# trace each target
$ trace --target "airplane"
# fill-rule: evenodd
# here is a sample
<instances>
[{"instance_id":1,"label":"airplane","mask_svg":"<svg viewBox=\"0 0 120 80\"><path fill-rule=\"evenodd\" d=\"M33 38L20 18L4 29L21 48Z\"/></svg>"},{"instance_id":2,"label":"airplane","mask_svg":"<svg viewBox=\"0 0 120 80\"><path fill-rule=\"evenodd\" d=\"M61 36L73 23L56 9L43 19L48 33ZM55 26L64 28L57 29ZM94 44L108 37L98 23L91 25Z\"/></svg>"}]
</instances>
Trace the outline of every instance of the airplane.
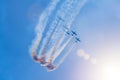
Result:
<instances>
[{"instance_id":1,"label":"airplane","mask_svg":"<svg viewBox=\"0 0 120 80\"><path fill-rule=\"evenodd\" d=\"M71 31L65 26L64 25L65 30L64 30L68 35L77 36L77 33L74 31L73 30Z\"/></svg>"},{"instance_id":2,"label":"airplane","mask_svg":"<svg viewBox=\"0 0 120 80\"><path fill-rule=\"evenodd\" d=\"M66 33L69 35L71 34L67 31Z\"/></svg>"},{"instance_id":3,"label":"airplane","mask_svg":"<svg viewBox=\"0 0 120 80\"><path fill-rule=\"evenodd\" d=\"M69 30L66 26L63 27L66 29L62 29L69 35L71 35L70 31Z\"/></svg>"},{"instance_id":4,"label":"airplane","mask_svg":"<svg viewBox=\"0 0 120 80\"><path fill-rule=\"evenodd\" d=\"M77 33L73 31L66 31L67 34L73 36L77 36Z\"/></svg>"},{"instance_id":5,"label":"airplane","mask_svg":"<svg viewBox=\"0 0 120 80\"><path fill-rule=\"evenodd\" d=\"M81 42L81 40L77 37L75 37L76 41L74 42Z\"/></svg>"},{"instance_id":6,"label":"airplane","mask_svg":"<svg viewBox=\"0 0 120 80\"><path fill-rule=\"evenodd\" d=\"M75 36L73 35L77 36L77 33L74 31L70 31L72 32L72 36Z\"/></svg>"}]
</instances>

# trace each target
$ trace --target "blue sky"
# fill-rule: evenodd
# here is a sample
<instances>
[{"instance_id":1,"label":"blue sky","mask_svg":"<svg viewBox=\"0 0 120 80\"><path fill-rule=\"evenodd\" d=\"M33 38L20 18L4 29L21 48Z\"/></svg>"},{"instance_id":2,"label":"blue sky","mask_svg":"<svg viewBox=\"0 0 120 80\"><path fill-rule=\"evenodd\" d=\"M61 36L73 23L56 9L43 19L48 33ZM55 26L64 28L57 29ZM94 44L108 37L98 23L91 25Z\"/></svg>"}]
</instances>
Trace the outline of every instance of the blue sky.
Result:
<instances>
[{"instance_id":1,"label":"blue sky","mask_svg":"<svg viewBox=\"0 0 120 80\"><path fill-rule=\"evenodd\" d=\"M38 64L35 63L31 58L29 52L29 47L33 38L35 37L35 34L34 29L37 23L38 17L48 4L50 0L10 0L12 1L6 0L0 0L0 80L104 80L106 79L100 77L104 77L100 75L103 73L99 70L102 70L102 67L108 64L111 65L114 63L118 65L120 60L120 52L119 48L120 44L120 13L120 1L118 0L89 0L86 4L82 9L79 14L76 18L72 25L72 29L76 30L82 42L78 47L77 45L78 49L79 47L85 50L85 52L94 57L97 59L97 62L94 66L88 59L87 61L81 58L76 55L75 51L72 51L72 52L58 69L54 71L49 73L42 67Z\"/></svg>"}]
</instances>

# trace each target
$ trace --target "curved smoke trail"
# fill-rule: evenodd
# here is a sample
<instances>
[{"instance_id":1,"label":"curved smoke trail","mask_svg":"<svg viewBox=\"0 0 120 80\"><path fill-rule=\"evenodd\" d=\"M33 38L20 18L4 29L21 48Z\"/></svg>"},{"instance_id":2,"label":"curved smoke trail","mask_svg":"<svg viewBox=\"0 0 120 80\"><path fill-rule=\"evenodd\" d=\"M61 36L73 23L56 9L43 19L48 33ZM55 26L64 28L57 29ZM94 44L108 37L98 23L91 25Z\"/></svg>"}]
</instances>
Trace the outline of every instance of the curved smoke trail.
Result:
<instances>
[{"instance_id":1,"label":"curved smoke trail","mask_svg":"<svg viewBox=\"0 0 120 80\"><path fill-rule=\"evenodd\" d=\"M55 18L55 20L53 20L52 24L51 24L46 36L46 37L43 42L42 45L42 49L39 50L39 56L43 55L42 54L46 54L46 50L49 50L47 49L49 48L45 49L48 45L51 46L47 43L49 42L50 44L51 38L49 37L52 33L52 36L54 32L55 33L54 29L55 28L57 28L62 27L61 28L65 25L62 24L69 25L67 28L69 29L72 23L75 18L75 17L79 12L81 8L82 8L85 3L85 0L83 0L83 2L80 1L82 0L65 0L65 1L61 6L59 10L57 12ZM55 38L52 38L53 44L52 46L55 45L56 41L56 39L54 39L57 37L58 39L58 36L61 36L57 34L54 34L56 35L55 37ZM58 16L59 17L63 19L63 22L56 21L58 20ZM56 26L56 24L58 24L60 25L57 25L57 27ZM45 53L44 52L45 50Z\"/></svg>"},{"instance_id":2,"label":"curved smoke trail","mask_svg":"<svg viewBox=\"0 0 120 80\"><path fill-rule=\"evenodd\" d=\"M68 25L67 26L68 30L69 29L72 23L75 18L75 17L79 12L80 10L84 5L86 1L87 0L83 0L81 3L81 0L66 0L63 4L58 12L57 12L56 16L58 16L62 18L65 25ZM61 36L60 33L64 31L62 31L60 30L65 27L64 26L63 24L59 24L61 25L57 26L62 28L59 30L58 32L54 34L55 36L56 37L52 38L52 43L54 43L51 47L51 49L49 50L50 52L49 51L49 55L50 53L51 52L51 57L54 53L54 52L50 50L54 49L53 50L55 51L54 46L57 48L61 46L60 45L63 41L64 40L65 36L65 34L63 35L64 37L62 37L64 39L62 41L60 41L58 46L56 46L57 40L56 39L60 36ZM51 25L51 30L55 29L54 28L54 24L52 27ZM48 39L46 37L45 43ZM48 34L51 34L49 31ZM53 22L56 21L57 22L55 19ZM56 55L58 55L57 52Z\"/></svg>"},{"instance_id":3,"label":"curved smoke trail","mask_svg":"<svg viewBox=\"0 0 120 80\"><path fill-rule=\"evenodd\" d=\"M37 35L34 41L33 42L32 47L30 51L34 52L32 51L34 51L35 53L38 48L38 46L41 40L42 34L46 26L48 20L50 16L55 8L57 4L60 0L52 0L52 1L49 6L45 9L39 18L39 20L35 30Z\"/></svg>"},{"instance_id":4,"label":"curved smoke trail","mask_svg":"<svg viewBox=\"0 0 120 80\"><path fill-rule=\"evenodd\" d=\"M47 7L41 15L39 19L39 21L36 27L36 33L37 35L35 40L33 44L31 50L33 51L31 52L36 52L37 49L41 42L41 47L40 49L37 57L42 56L40 55L45 54L50 51L50 56L55 56L53 57L54 59L52 60L55 60L65 48L68 45L72 38L68 39L65 44L64 43L61 47L61 43L64 42L65 36L66 38L64 31L63 30L64 26L67 26L68 29L70 29L71 25L73 22L75 18L79 12L86 2L88 0L64 0L64 1L60 6L60 7L57 11L55 15L53 20L51 21L50 25L48 25L48 21L50 17L50 16L54 15L52 13L54 9L55 9L57 4L60 0L52 0L51 4ZM62 58L58 64L59 65L63 62L66 57L70 52L69 50ZM41 39L44 35L45 31L46 33L46 34L44 38L45 39ZM61 37L62 36L62 39L60 41L56 41ZM44 30L46 30L46 26L50 28L46 31ZM60 34L64 33L63 35ZM71 47L70 50L72 50ZM42 40L44 41L41 41ZM58 50L59 49L61 50Z\"/></svg>"}]
</instances>

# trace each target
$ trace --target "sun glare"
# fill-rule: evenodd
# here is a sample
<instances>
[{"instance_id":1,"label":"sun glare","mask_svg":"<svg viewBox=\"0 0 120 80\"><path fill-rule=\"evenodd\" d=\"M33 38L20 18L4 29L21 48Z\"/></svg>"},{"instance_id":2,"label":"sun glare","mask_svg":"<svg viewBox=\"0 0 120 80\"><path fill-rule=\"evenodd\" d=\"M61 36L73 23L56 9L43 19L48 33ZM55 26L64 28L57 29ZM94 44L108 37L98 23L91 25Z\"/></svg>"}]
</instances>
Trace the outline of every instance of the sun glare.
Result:
<instances>
[{"instance_id":1,"label":"sun glare","mask_svg":"<svg viewBox=\"0 0 120 80\"><path fill-rule=\"evenodd\" d=\"M103 70L103 74L104 78L103 76L104 79L102 80L120 80L120 66L118 65L110 64L112 65L108 65L104 66Z\"/></svg>"}]
</instances>

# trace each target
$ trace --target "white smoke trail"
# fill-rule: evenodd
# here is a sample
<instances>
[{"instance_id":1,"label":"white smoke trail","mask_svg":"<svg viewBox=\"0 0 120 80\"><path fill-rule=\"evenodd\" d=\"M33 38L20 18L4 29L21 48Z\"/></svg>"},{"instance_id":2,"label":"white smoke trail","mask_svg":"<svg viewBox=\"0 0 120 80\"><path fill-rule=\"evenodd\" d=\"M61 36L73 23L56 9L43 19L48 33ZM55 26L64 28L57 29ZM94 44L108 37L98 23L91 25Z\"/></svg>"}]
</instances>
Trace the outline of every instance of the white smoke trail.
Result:
<instances>
[{"instance_id":1,"label":"white smoke trail","mask_svg":"<svg viewBox=\"0 0 120 80\"><path fill-rule=\"evenodd\" d=\"M73 36L67 40L65 44L64 42L64 44L61 48L57 50L55 54L53 56L53 61L57 58L64 49L70 42L72 40Z\"/></svg>"},{"instance_id":2,"label":"white smoke trail","mask_svg":"<svg viewBox=\"0 0 120 80\"><path fill-rule=\"evenodd\" d=\"M53 11L56 7L57 3L61 0L52 0L50 4L48 6L43 12L40 16L39 19L38 25L36 27L36 32L41 33L42 34L45 28L49 18Z\"/></svg>"},{"instance_id":3,"label":"white smoke trail","mask_svg":"<svg viewBox=\"0 0 120 80\"><path fill-rule=\"evenodd\" d=\"M69 29L75 17L79 11L78 9L80 9L78 7L82 8L80 7L81 5L81 1L79 0L65 0L65 1L61 7L59 11L58 9L58 12L57 12L55 20L53 21L51 26L50 27L50 28L47 33L47 36L42 45L42 48L46 48L47 45L48 47L48 43L46 46L46 41L51 39L49 37L56 25L57 24L58 24L57 18L58 16L61 17L64 21L64 23L68 25L69 23ZM59 27L63 27L63 24L61 23L57 26ZM41 53L41 49L39 51L39 55L41 55L42 51ZM42 49L43 51L47 51L44 49L44 50ZM71 7L73 8L70 8Z\"/></svg>"},{"instance_id":4,"label":"white smoke trail","mask_svg":"<svg viewBox=\"0 0 120 80\"><path fill-rule=\"evenodd\" d=\"M74 19L77 14L78 13L74 13L76 12L80 11L75 8L78 8L78 4L80 0L66 0L65 2L59 11L58 11L56 16L60 16L61 17L64 19L64 23L68 25L69 23L69 29ZM51 10L55 10L54 9L52 6L50 9L49 7L47 12L47 8L46 11L47 13L48 11L47 16L48 17L43 16L45 15L45 13L42 15L39 21L40 25L39 23L37 27L36 26L36 31L39 35L38 39L39 37L37 44L38 42L38 46L41 40L42 34L44 31L46 24L48 20L48 18L51 12ZM55 19L50 27L53 27L49 29L52 30L55 28L55 24L59 23L55 20L57 19ZM46 41L51 39L51 36L50 38L45 40L45 44L46 42ZM44 53L45 50L46 52L46 49L45 49L41 52ZM63 25L62 22L59 26L59 27ZM41 28L40 30L40 26L44 26ZM46 35L49 36L51 35ZM73 5L74 3L74 7ZM66 9L65 7L66 5ZM73 10L72 8L73 6ZM72 11L73 13L71 13ZM45 48L47 47L43 47ZM48 44L47 45L48 47Z\"/></svg>"},{"instance_id":5,"label":"white smoke trail","mask_svg":"<svg viewBox=\"0 0 120 80\"><path fill-rule=\"evenodd\" d=\"M73 0L70 1L70 0L66 0L59 11L58 11L57 15L60 15L61 17L63 17L64 20L65 20L64 23L66 23L66 24L69 23L69 26L67 25L69 29L76 15L79 13L80 10L83 6L85 4L85 0L83 0L83 2L80 3L80 0L75 0L73 1ZM77 6L80 6L77 9L75 4L79 4ZM74 11L74 9L73 8L76 8L75 10L77 11ZM74 7L73 7L73 4L74 4ZM71 8L71 5L73 8ZM59 36L56 34L56 36ZM64 18L63 15L65 16ZM71 12L73 12L73 14ZM61 14L62 12L63 14ZM69 17L71 17L71 19ZM79 9L79 8L81 8ZM65 35L64 36L65 37ZM79 9L79 10L78 10ZM69 15L68 14L69 14ZM61 15L62 15L62 16ZM68 17L67 17L68 16ZM61 25L62 26L62 25ZM61 41L62 42L62 41ZM52 49L53 49L53 48Z\"/></svg>"},{"instance_id":6,"label":"white smoke trail","mask_svg":"<svg viewBox=\"0 0 120 80\"><path fill-rule=\"evenodd\" d=\"M36 38L34 42L33 40L34 44L32 45L35 45L30 48L30 52L33 54L34 53L36 53L36 51L38 48L40 40L40 36L38 34Z\"/></svg>"},{"instance_id":7,"label":"white smoke trail","mask_svg":"<svg viewBox=\"0 0 120 80\"><path fill-rule=\"evenodd\" d=\"M69 16L67 21L69 22L67 25L69 29L71 25L75 18L81 10L87 1L88 0L75 0L77 2L75 3L73 8L71 7L72 8L70 12L69 10L69 13L67 15ZM69 8L70 8L70 7L69 6ZM74 0L73 0L73 1L74 1Z\"/></svg>"},{"instance_id":8,"label":"white smoke trail","mask_svg":"<svg viewBox=\"0 0 120 80\"><path fill-rule=\"evenodd\" d=\"M75 0L73 1L73 0L66 0L61 7L60 10L57 12L56 17L58 17L58 16L62 17L62 19L67 21L64 21L65 24L68 24L69 23L69 28L70 28L70 23L69 22L71 22L71 24L74 18L73 17L75 17L75 15L77 15L78 11L77 11L77 13L74 12L72 9L72 8L70 8L72 6L73 7L73 4L78 4L79 1L81 0L78 1L78 0ZM71 15L72 16L72 20L70 21L68 20L70 16L68 15L68 12L70 15L71 13L69 13L69 12L74 12L73 15ZM48 43L47 43L47 45L45 44L44 49L42 50L47 51L45 49L48 46ZM50 39L49 38L47 40L45 40L45 43L46 41L49 40L48 42L50 42ZM41 55L41 54L43 54L43 52L41 52L41 49L39 54ZM56 21L57 19L54 20L53 23L55 22L58 22L58 21ZM54 28L54 23L51 28ZM57 27L61 27L63 24L61 24L60 26ZM52 34L49 32L48 34ZM74 8L76 8L76 6ZM53 30L53 29L50 29ZM55 35L58 36L58 35ZM79 4L81 4L79 3ZM64 13L62 14L62 13ZM65 8L66 7L66 8ZM68 17L67 16L68 16ZM68 18L68 19L67 19ZM49 35L48 35L49 36ZM65 37L65 36L64 37ZM54 39L55 40L55 39Z\"/></svg>"},{"instance_id":9,"label":"white smoke trail","mask_svg":"<svg viewBox=\"0 0 120 80\"><path fill-rule=\"evenodd\" d=\"M59 66L65 59L73 49L75 47L76 43L77 42L73 43L73 44L65 54L57 64L57 67L59 67Z\"/></svg>"},{"instance_id":10,"label":"white smoke trail","mask_svg":"<svg viewBox=\"0 0 120 80\"><path fill-rule=\"evenodd\" d=\"M52 32L47 41L44 47L40 53L41 55L45 54L47 48L54 34L56 28L54 28L53 32Z\"/></svg>"},{"instance_id":11,"label":"white smoke trail","mask_svg":"<svg viewBox=\"0 0 120 80\"><path fill-rule=\"evenodd\" d=\"M47 50L51 40L52 40L53 37L57 29L59 24L60 24L61 20L58 19L57 23L55 23L55 27L51 30L49 32L47 35L46 40L44 40L44 45L43 46L45 47L42 47L43 49L39 51L39 56L40 56L44 54L46 54L46 50Z\"/></svg>"},{"instance_id":12,"label":"white smoke trail","mask_svg":"<svg viewBox=\"0 0 120 80\"><path fill-rule=\"evenodd\" d=\"M48 59L55 54L56 50L61 44L63 42L65 34L64 36L64 33L61 37L56 43L50 50L47 54L48 58Z\"/></svg>"},{"instance_id":13,"label":"white smoke trail","mask_svg":"<svg viewBox=\"0 0 120 80\"><path fill-rule=\"evenodd\" d=\"M50 4L44 11L39 18L38 25L37 23L36 30L36 34L37 34L36 38L33 43L32 46L31 50L30 48L30 53L31 51L34 52L36 51L41 40L42 34L44 30L50 15L51 15L57 4L60 0L52 0L52 2Z\"/></svg>"},{"instance_id":14,"label":"white smoke trail","mask_svg":"<svg viewBox=\"0 0 120 80\"><path fill-rule=\"evenodd\" d=\"M57 14L61 16L60 17L64 19L64 21L66 24L69 30L69 28L70 28L73 21L80 11L81 9L85 4L87 0L65 0L65 1L61 7Z\"/></svg>"}]
</instances>

